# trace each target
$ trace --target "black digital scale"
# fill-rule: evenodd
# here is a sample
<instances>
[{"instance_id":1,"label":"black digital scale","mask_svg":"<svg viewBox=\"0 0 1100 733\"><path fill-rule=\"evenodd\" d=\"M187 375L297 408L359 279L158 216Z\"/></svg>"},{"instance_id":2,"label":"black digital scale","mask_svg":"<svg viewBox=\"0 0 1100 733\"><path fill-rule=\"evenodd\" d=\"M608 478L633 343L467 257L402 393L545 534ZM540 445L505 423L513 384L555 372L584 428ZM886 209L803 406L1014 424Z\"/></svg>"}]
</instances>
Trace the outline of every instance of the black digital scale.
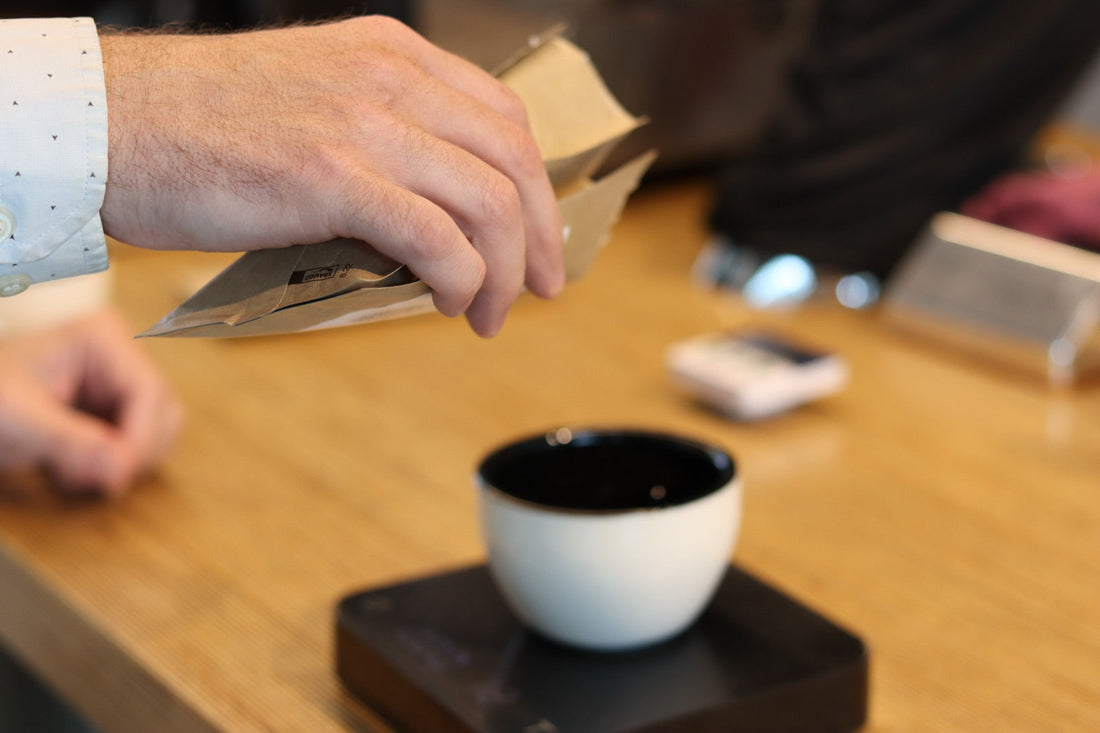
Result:
<instances>
[{"instance_id":1,"label":"black digital scale","mask_svg":"<svg viewBox=\"0 0 1100 733\"><path fill-rule=\"evenodd\" d=\"M860 639L736 567L731 566L709 608L691 628L669 641L634 651L599 653L559 645L525 629L509 611L483 565L349 595L337 607L336 669L346 688L403 733L853 733L865 723L868 697L868 652Z\"/></svg>"}]
</instances>

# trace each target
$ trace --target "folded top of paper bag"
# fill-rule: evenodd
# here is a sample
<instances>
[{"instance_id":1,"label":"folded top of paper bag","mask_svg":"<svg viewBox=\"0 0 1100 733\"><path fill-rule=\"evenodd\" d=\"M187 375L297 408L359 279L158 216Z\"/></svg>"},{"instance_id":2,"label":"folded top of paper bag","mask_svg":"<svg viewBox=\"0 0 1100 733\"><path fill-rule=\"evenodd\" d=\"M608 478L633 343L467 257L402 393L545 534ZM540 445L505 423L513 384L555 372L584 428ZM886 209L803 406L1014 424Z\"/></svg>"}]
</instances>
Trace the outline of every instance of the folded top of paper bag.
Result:
<instances>
[{"instance_id":1,"label":"folded top of paper bag","mask_svg":"<svg viewBox=\"0 0 1100 733\"><path fill-rule=\"evenodd\" d=\"M432 311L431 291L409 270L360 240L338 239L327 242L246 253L141 336L231 337L287 333L356 324ZM627 113L609 92L585 53L555 32L534 39L498 72L499 78L519 95L526 105L532 130L556 193L563 217L567 281L583 276L606 241L627 199L656 155L647 153L596 180L592 179L616 144L644 121Z\"/></svg>"}]
</instances>

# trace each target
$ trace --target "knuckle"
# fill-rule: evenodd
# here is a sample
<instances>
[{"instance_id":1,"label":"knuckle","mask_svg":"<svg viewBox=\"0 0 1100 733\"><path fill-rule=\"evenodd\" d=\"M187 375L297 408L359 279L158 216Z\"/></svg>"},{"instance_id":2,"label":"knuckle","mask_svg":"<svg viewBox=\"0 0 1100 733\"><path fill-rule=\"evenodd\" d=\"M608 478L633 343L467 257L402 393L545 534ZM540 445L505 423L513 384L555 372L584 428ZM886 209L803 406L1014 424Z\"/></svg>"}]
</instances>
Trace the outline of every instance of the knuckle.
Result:
<instances>
[{"instance_id":1,"label":"knuckle","mask_svg":"<svg viewBox=\"0 0 1100 733\"><path fill-rule=\"evenodd\" d=\"M419 67L414 60L415 54L410 48L410 41L415 34L411 29L394 19L381 16L372 16L364 18L355 18L342 22L358 24L352 30L351 39L342 46L341 53L333 53L326 56L326 64L349 84L362 88L373 90L386 87L399 88L408 82L409 74ZM333 100L325 98L325 103L330 104Z\"/></svg>"},{"instance_id":2,"label":"knuckle","mask_svg":"<svg viewBox=\"0 0 1100 733\"><path fill-rule=\"evenodd\" d=\"M408 125L401 129L395 129L393 133L394 139L399 140L400 149L399 154L408 167L418 170L430 169L430 167L438 163L437 156L439 148L438 142L430 134L420 127L415 125Z\"/></svg>"},{"instance_id":3,"label":"knuckle","mask_svg":"<svg viewBox=\"0 0 1100 733\"><path fill-rule=\"evenodd\" d=\"M416 84L415 69L404 56L386 49L380 49L363 58L355 71L356 79L354 83L357 94L335 102L347 105L357 117L365 114L372 115L377 110L389 111L398 108L406 88Z\"/></svg>"},{"instance_id":4,"label":"knuckle","mask_svg":"<svg viewBox=\"0 0 1100 733\"><path fill-rule=\"evenodd\" d=\"M498 97L496 104L500 112L511 121L522 129L527 129L529 125L529 120L526 106L522 99L517 93L502 82L497 82Z\"/></svg>"},{"instance_id":5,"label":"knuckle","mask_svg":"<svg viewBox=\"0 0 1100 733\"><path fill-rule=\"evenodd\" d=\"M510 168L518 175L525 177L535 177L545 175L545 165L541 153L532 137L522 128L516 127L511 130L511 134L506 140L507 161Z\"/></svg>"},{"instance_id":6,"label":"knuckle","mask_svg":"<svg viewBox=\"0 0 1100 733\"><path fill-rule=\"evenodd\" d=\"M343 22L360 33L372 35L379 35L385 37L395 37L400 38L412 31L405 24L390 16L378 14L361 15L346 19Z\"/></svg>"},{"instance_id":7,"label":"knuckle","mask_svg":"<svg viewBox=\"0 0 1100 733\"><path fill-rule=\"evenodd\" d=\"M519 191L514 183L508 177L501 175L492 175L479 187L478 210L482 217L496 226L518 224L521 216L521 203Z\"/></svg>"},{"instance_id":8,"label":"knuckle","mask_svg":"<svg viewBox=\"0 0 1100 733\"><path fill-rule=\"evenodd\" d=\"M405 229L408 235L407 250L412 260L420 262L434 262L454 256L458 235L455 224L444 212L426 207L415 207L409 206L404 213Z\"/></svg>"},{"instance_id":9,"label":"knuckle","mask_svg":"<svg viewBox=\"0 0 1100 733\"><path fill-rule=\"evenodd\" d=\"M411 28L402 22L392 16L381 14L375 14L373 15L365 16L364 20L372 24L373 27L403 39L413 36L413 32Z\"/></svg>"}]
</instances>

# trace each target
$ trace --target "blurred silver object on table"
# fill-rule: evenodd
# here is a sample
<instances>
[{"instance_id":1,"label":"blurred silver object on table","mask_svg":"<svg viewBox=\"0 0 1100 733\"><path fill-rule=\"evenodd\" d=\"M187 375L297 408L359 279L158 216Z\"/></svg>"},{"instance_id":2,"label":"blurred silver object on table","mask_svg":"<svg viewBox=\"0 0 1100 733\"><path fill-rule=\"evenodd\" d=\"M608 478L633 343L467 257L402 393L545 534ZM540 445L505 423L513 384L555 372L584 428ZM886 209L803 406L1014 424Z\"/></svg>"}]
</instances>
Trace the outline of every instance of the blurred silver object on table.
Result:
<instances>
[{"instance_id":1,"label":"blurred silver object on table","mask_svg":"<svg viewBox=\"0 0 1100 733\"><path fill-rule=\"evenodd\" d=\"M1067 386L1090 375L1100 364L1100 255L1092 252L953 213L938 214L889 282L881 305L887 320L909 331L1034 372L1045 373L1052 386Z\"/></svg>"}]
</instances>

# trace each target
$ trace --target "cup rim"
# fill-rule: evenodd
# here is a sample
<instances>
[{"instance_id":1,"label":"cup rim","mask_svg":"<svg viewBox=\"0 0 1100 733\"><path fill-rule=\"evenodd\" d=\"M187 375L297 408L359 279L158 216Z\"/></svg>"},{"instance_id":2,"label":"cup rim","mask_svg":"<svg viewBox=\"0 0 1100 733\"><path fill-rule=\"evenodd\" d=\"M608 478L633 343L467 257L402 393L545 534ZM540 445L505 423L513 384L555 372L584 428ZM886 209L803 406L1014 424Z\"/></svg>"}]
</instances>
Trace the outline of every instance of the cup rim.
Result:
<instances>
[{"instance_id":1,"label":"cup rim","mask_svg":"<svg viewBox=\"0 0 1100 733\"><path fill-rule=\"evenodd\" d=\"M480 489L518 506L533 508L548 514L603 516L618 515L622 516L643 512L662 512L687 507L709 498L734 485L740 477L736 461L731 453L713 443L666 430L639 428L563 426L526 435L505 442L488 451L477 464L475 479ZM718 469L715 479L707 484L703 491L689 500L655 506L601 509L566 507L534 501L519 497L491 483L485 476L487 467L494 462L506 460L512 454L531 449L542 444L552 448L562 445L579 445L590 444L610 437L650 440L671 443L704 454Z\"/></svg>"}]
</instances>

